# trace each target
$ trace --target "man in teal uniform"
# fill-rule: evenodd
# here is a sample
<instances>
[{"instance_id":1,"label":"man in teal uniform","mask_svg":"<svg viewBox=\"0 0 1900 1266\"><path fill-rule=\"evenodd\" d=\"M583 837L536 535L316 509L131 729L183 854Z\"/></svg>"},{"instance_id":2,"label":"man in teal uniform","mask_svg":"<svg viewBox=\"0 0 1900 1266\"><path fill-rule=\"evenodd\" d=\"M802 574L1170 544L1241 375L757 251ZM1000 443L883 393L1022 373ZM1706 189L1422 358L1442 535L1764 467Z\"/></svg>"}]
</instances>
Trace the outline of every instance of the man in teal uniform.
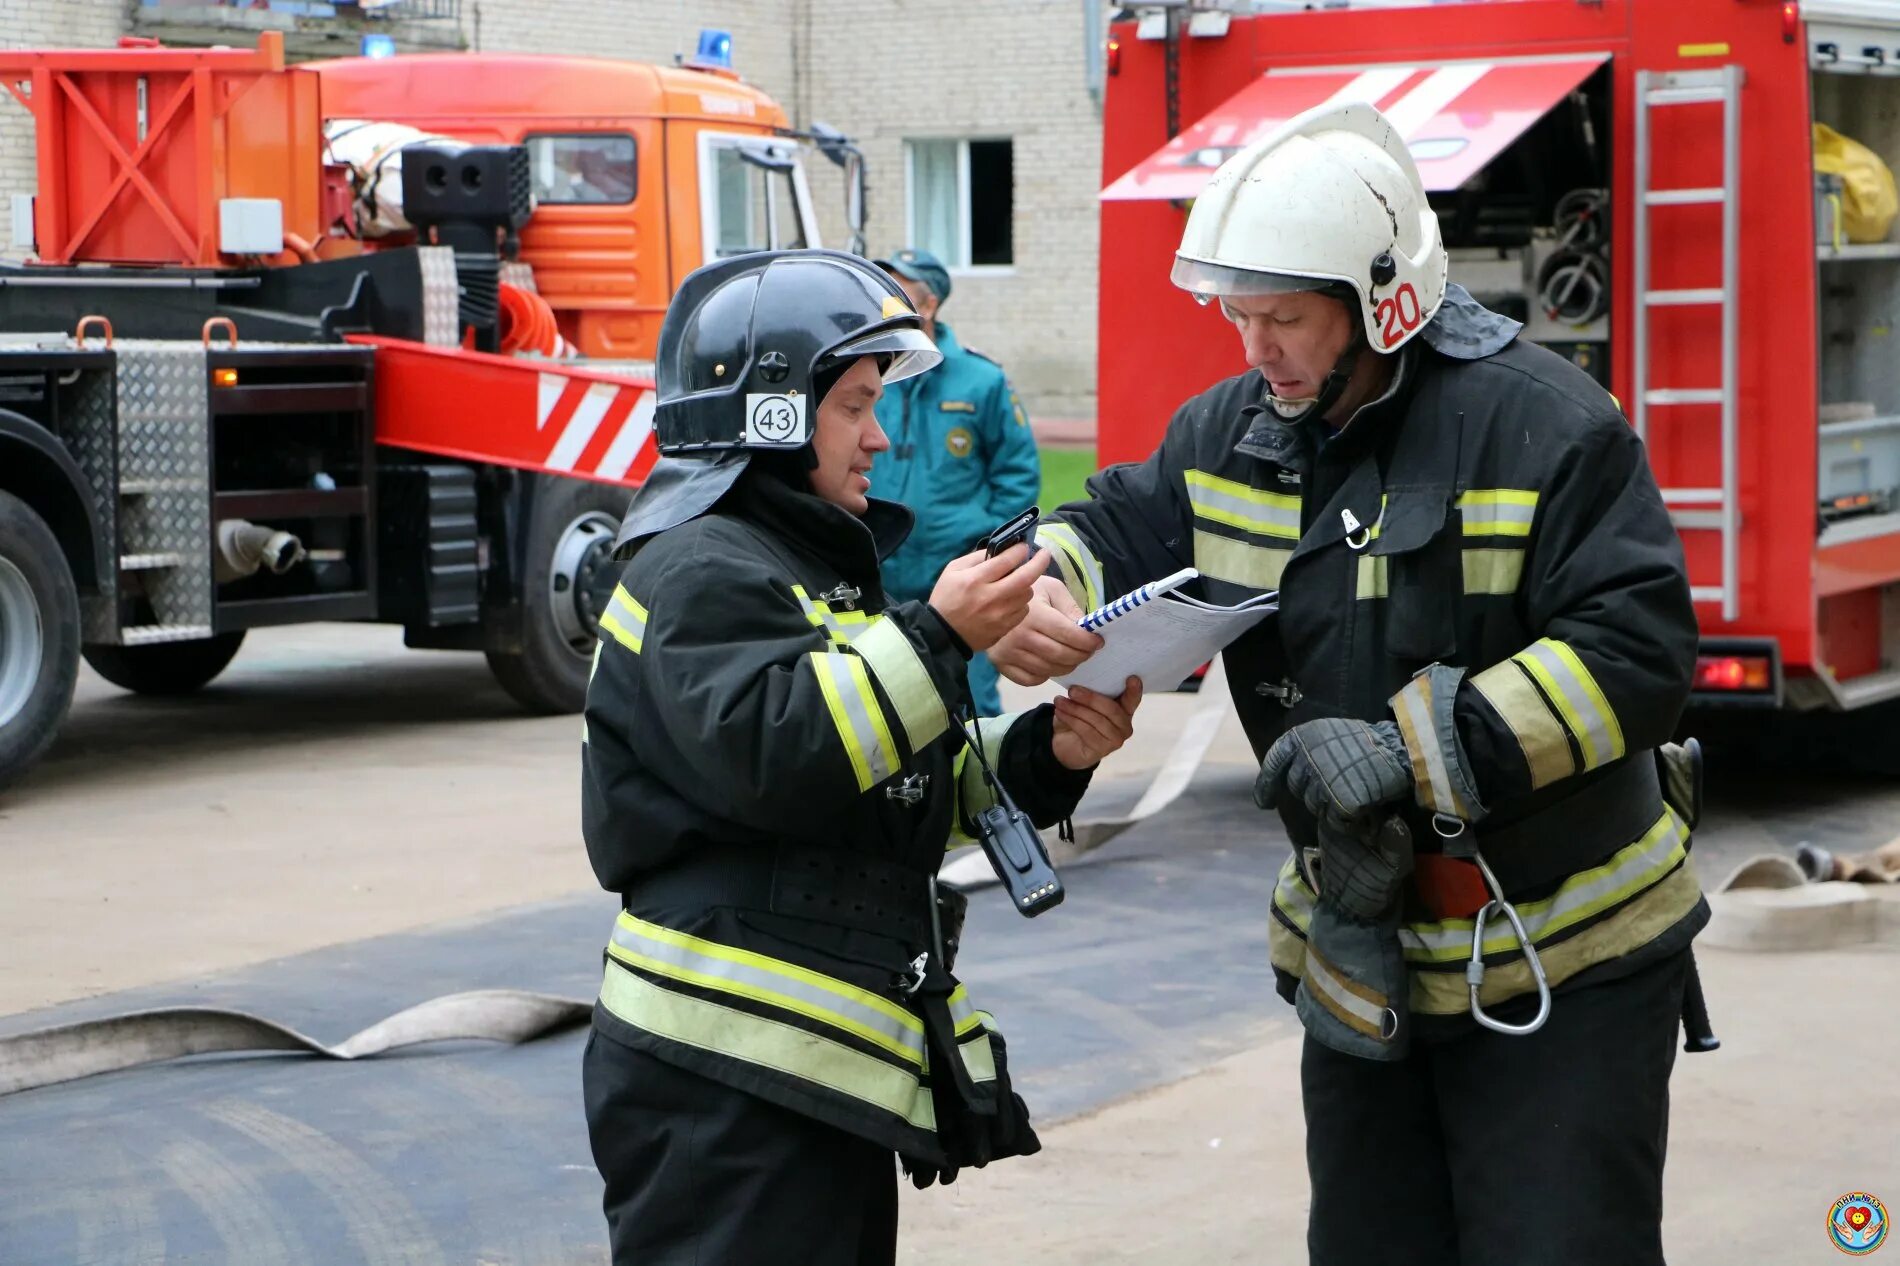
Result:
<instances>
[{"instance_id":1,"label":"man in teal uniform","mask_svg":"<svg viewBox=\"0 0 1900 1266\"><path fill-rule=\"evenodd\" d=\"M934 254L908 248L876 262L893 276L917 310L944 357L938 367L888 388L876 406L876 418L892 442L890 449L876 456L870 477L877 496L902 503L916 512L916 527L906 543L883 562L882 577L891 602L926 599L947 562L968 552L991 529L1035 504L1040 487L1040 465L1029 421L1001 366L983 354L959 344L949 327L936 317L951 291L950 273ZM1002 713L996 670L980 652L971 658L968 677L977 714L990 717Z\"/></svg>"}]
</instances>

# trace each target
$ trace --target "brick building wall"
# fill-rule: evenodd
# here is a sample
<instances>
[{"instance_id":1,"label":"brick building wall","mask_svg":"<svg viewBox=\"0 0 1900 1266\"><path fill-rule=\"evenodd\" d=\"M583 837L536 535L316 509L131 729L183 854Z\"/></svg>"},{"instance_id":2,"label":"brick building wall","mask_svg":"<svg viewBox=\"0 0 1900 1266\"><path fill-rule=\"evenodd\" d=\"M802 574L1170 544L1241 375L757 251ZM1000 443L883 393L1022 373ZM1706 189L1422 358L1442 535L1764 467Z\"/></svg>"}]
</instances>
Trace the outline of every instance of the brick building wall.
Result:
<instances>
[{"instance_id":1,"label":"brick building wall","mask_svg":"<svg viewBox=\"0 0 1900 1266\"><path fill-rule=\"evenodd\" d=\"M1098 109L1086 88L1083 7L1074 0L806 0L812 11L810 98L813 115L855 136L864 150L871 184L867 238L873 255L906 245L904 141L923 138L1010 138L1013 143L1013 261L1008 270L956 276L945 317L961 339L1002 360L1031 411L1043 416L1092 416L1094 409L1095 325L1101 125ZM815 192L824 216L839 205L835 197ZM827 240L842 238L827 224Z\"/></svg>"},{"instance_id":2,"label":"brick building wall","mask_svg":"<svg viewBox=\"0 0 1900 1266\"><path fill-rule=\"evenodd\" d=\"M0 48L92 47L107 46L116 41L126 28L125 0L61 0L52 4L41 0L0 0ZM10 194L32 192L36 185L35 158L32 117L11 95L0 90L0 214L8 217L0 223L0 254L15 256L25 253L10 240Z\"/></svg>"},{"instance_id":3,"label":"brick building wall","mask_svg":"<svg viewBox=\"0 0 1900 1266\"><path fill-rule=\"evenodd\" d=\"M1004 362L1030 411L1045 418L1093 415L1100 117L1085 83L1084 0L725 0L464 0L461 32L469 47L485 50L585 54L667 63L695 50L698 30L713 26L733 33L735 65L745 77L779 100L798 127L822 120L856 138L865 152L870 183L867 252L879 255L907 244L905 142L914 139L1009 138L1013 145L1012 263L1008 268L960 274L945 316L963 340ZM0 0L0 45L104 46L129 28L128 0ZM0 194L33 188L31 123L23 109L0 99ZM842 179L836 168L816 157L808 170L825 242L844 244Z\"/></svg>"}]
</instances>

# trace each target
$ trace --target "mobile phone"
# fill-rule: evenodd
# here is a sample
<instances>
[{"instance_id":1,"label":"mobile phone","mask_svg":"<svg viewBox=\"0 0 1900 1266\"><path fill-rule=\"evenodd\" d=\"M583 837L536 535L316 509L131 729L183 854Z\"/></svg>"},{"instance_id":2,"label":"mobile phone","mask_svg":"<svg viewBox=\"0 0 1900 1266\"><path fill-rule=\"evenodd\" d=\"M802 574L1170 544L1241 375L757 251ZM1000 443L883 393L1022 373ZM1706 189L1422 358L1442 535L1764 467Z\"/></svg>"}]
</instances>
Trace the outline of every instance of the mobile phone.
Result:
<instances>
[{"instance_id":1,"label":"mobile phone","mask_svg":"<svg viewBox=\"0 0 1900 1266\"><path fill-rule=\"evenodd\" d=\"M1016 544L1029 542L1040 516L1039 506L1033 506L992 531L985 539L987 557L993 558Z\"/></svg>"}]
</instances>

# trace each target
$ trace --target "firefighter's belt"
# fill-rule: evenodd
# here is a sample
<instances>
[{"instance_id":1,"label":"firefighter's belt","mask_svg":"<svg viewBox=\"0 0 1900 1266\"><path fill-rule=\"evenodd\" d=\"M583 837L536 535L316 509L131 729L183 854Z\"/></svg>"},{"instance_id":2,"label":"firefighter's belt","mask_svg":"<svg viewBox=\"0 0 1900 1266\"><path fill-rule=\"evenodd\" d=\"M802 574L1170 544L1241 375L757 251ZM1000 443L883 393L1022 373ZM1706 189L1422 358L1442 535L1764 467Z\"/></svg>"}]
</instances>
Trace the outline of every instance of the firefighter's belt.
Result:
<instances>
[{"instance_id":1,"label":"firefighter's belt","mask_svg":"<svg viewBox=\"0 0 1900 1266\"><path fill-rule=\"evenodd\" d=\"M1476 841L1507 897L1534 891L1594 866L1640 837L1663 815L1663 799L1653 757L1647 751L1635 753L1592 783L1511 823L1472 829ZM1427 909L1438 919L1471 918L1489 897L1475 865L1460 855L1459 841L1452 840L1443 854L1419 853L1415 856L1414 886ZM1415 839L1428 840L1432 835L1415 832Z\"/></svg>"},{"instance_id":2,"label":"firefighter's belt","mask_svg":"<svg viewBox=\"0 0 1900 1266\"><path fill-rule=\"evenodd\" d=\"M929 949L947 971L953 964L968 901L963 895L946 887L937 888L936 921L932 921L930 874L839 849L787 844L705 846L645 877L622 895L624 904L726 907L805 919L889 937L913 952Z\"/></svg>"}]
</instances>

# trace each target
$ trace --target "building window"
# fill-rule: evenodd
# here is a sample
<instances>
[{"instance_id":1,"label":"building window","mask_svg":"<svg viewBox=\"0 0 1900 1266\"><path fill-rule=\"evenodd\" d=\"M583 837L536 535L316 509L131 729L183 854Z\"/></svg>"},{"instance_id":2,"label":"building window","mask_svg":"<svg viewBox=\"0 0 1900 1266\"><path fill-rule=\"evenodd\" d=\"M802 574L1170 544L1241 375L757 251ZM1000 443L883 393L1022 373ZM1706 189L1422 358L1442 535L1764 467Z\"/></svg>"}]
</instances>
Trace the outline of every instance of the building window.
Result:
<instances>
[{"instance_id":1,"label":"building window","mask_svg":"<svg viewBox=\"0 0 1900 1266\"><path fill-rule=\"evenodd\" d=\"M1013 263L1013 142L1008 139L915 139L907 142L908 244L933 252L951 269L1007 267Z\"/></svg>"}]
</instances>

